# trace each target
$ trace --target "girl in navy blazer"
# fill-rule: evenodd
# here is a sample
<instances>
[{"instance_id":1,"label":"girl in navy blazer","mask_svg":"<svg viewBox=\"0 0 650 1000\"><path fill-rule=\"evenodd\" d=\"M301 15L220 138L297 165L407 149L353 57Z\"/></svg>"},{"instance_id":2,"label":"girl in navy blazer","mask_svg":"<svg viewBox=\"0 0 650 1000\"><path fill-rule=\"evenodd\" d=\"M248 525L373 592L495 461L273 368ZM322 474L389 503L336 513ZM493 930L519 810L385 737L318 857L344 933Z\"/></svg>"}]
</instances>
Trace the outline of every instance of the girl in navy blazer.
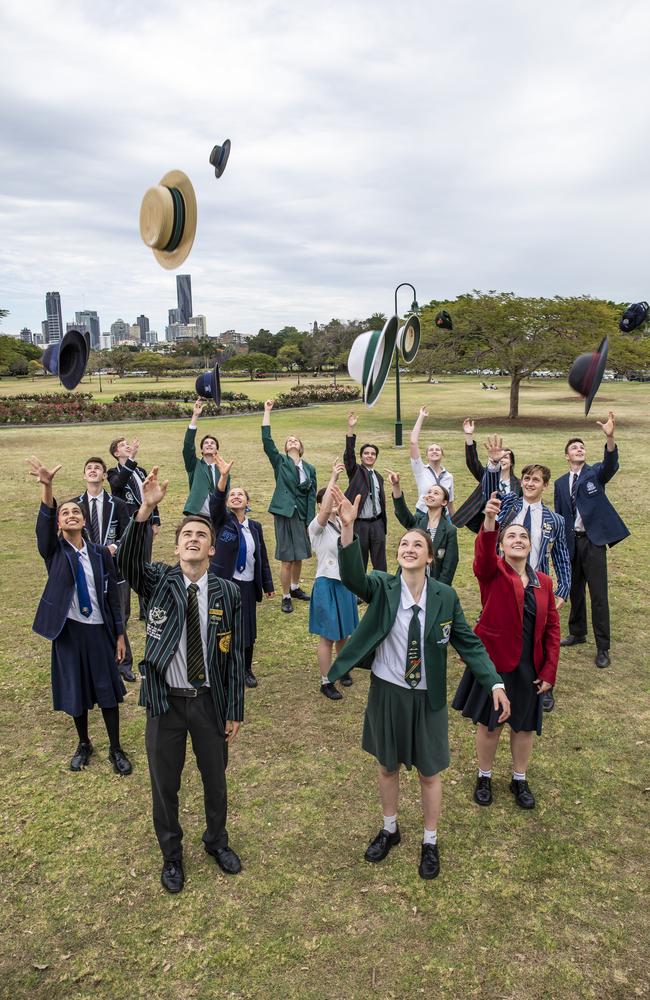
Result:
<instances>
[{"instance_id":1,"label":"girl in navy blazer","mask_svg":"<svg viewBox=\"0 0 650 1000\"><path fill-rule=\"evenodd\" d=\"M214 555L210 564L210 570L218 576L234 582L241 592L244 642L245 685L250 688L257 687L257 680L252 669L253 649L257 634L256 617L256 603L260 603L264 592L269 598L274 596L274 587L261 523L246 516L250 498L247 491L241 487L233 487L228 492L229 473L234 461L227 462L217 454L214 460L220 474L216 490L209 496L209 507L216 538Z\"/></svg>"},{"instance_id":2,"label":"girl in navy blazer","mask_svg":"<svg viewBox=\"0 0 650 1000\"><path fill-rule=\"evenodd\" d=\"M536 802L526 780L526 770L532 751L534 732L541 736L542 696L555 683L559 652L560 630L551 577L533 570L528 561L531 549L530 536L525 526L512 523L503 528L500 539L503 555L497 555L497 516L502 505L495 491L486 505L484 523L475 543L474 572L480 584L482 612L475 630L503 679L511 706L511 714L509 718L513 773L510 789L521 808L532 809ZM491 774L502 727L498 723L490 701L477 686L471 673L466 668L451 706L477 724L476 742L479 770L474 795L477 805L488 806L492 801Z\"/></svg>"},{"instance_id":3,"label":"girl in navy blazer","mask_svg":"<svg viewBox=\"0 0 650 1000\"><path fill-rule=\"evenodd\" d=\"M36 524L37 547L47 567L48 579L35 616L32 630L52 641L51 673L54 710L65 711L73 717L79 739L78 747L71 760L70 769L76 772L85 767L94 750L88 732L88 711L97 704L101 708L110 742L109 759L118 775L130 774L133 767L120 746L118 706L126 691L117 669L125 654L125 640L113 558L107 548L84 541L85 518L77 500L64 502L58 508L52 492L52 480L61 465L49 470L33 455L28 461L30 472L42 486L42 500Z\"/></svg>"}]
</instances>

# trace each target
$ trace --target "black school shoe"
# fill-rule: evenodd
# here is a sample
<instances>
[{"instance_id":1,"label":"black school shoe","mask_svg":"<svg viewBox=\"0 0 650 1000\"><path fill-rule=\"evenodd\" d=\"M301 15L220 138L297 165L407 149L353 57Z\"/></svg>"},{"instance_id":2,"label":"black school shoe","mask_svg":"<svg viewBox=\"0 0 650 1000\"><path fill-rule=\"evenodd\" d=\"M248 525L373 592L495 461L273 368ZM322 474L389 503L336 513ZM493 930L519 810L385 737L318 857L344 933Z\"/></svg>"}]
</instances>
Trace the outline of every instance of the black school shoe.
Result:
<instances>
[{"instance_id":1,"label":"black school shoe","mask_svg":"<svg viewBox=\"0 0 650 1000\"><path fill-rule=\"evenodd\" d=\"M560 641L560 646L564 648L571 647L577 645L586 643L587 639L586 635L581 636L577 636L570 634Z\"/></svg>"},{"instance_id":2,"label":"black school shoe","mask_svg":"<svg viewBox=\"0 0 650 1000\"><path fill-rule=\"evenodd\" d=\"M257 679L252 671L249 671L245 673L244 681L247 688L253 688L257 687L258 683Z\"/></svg>"},{"instance_id":3,"label":"black school shoe","mask_svg":"<svg viewBox=\"0 0 650 1000\"><path fill-rule=\"evenodd\" d=\"M93 753L95 751L91 742L80 742L70 762L70 770L74 772L79 772L87 766L90 757Z\"/></svg>"},{"instance_id":4,"label":"black school shoe","mask_svg":"<svg viewBox=\"0 0 650 1000\"><path fill-rule=\"evenodd\" d=\"M596 666L600 668L604 668L609 667L611 662L608 650L598 649L596 656L594 661Z\"/></svg>"},{"instance_id":5,"label":"black school shoe","mask_svg":"<svg viewBox=\"0 0 650 1000\"><path fill-rule=\"evenodd\" d=\"M542 694L542 707L543 711L547 713L552 711L555 705L554 695L553 692L553 688L550 689Z\"/></svg>"},{"instance_id":6,"label":"black school shoe","mask_svg":"<svg viewBox=\"0 0 650 1000\"><path fill-rule=\"evenodd\" d=\"M421 849L421 859L418 870L419 876L424 879L433 879L437 877L440 871L440 863L438 845L428 844L423 843Z\"/></svg>"},{"instance_id":7,"label":"black school shoe","mask_svg":"<svg viewBox=\"0 0 650 1000\"><path fill-rule=\"evenodd\" d=\"M184 872L181 860L173 860L171 861L165 861L163 867L161 875L161 883L166 890L172 894L180 893L184 886Z\"/></svg>"},{"instance_id":8,"label":"black school shoe","mask_svg":"<svg viewBox=\"0 0 650 1000\"><path fill-rule=\"evenodd\" d=\"M293 609L291 597L283 597L281 605L281 611L287 613L292 613Z\"/></svg>"},{"instance_id":9,"label":"black school shoe","mask_svg":"<svg viewBox=\"0 0 650 1000\"><path fill-rule=\"evenodd\" d=\"M303 590L299 587L297 588L291 588L290 594L292 599L295 599L303 601L310 601L310 595Z\"/></svg>"},{"instance_id":10,"label":"black school shoe","mask_svg":"<svg viewBox=\"0 0 650 1000\"><path fill-rule=\"evenodd\" d=\"M365 860L372 862L381 862L387 855L393 846L397 846L401 840L399 828L397 825L396 831L392 834L382 828L366 850L364 856Z\"/></svg>"},{"instance_id":11,"label":"black school shoe","mask_svg":"<svg viewBox=\"0 0 650 1000\"><path fill-rule=\"evenodd\" d=\"M222 870L227 874L233 875L239 873L242 868L241 861L239 857L231 848L227 847L219 848L215 850L208 850L206 846L207 853L211 855Z\"/></svg>"},{"instance_id":12,"label":"black school shoe","mask_svg":"<svg viewBox=\"0 0 650 1000\"><path fill-rule=\"evenodd\" d=\"M325 684L321 684L320 689L321 693L330 700L341 700L343 696L337 689L332 682L328 682Z\"/></svg>"},{"instance_id":13,"label":"black school shoe","mask_svg":"<svg viewBox=\"0 0 650 1000\"><path fill-rule=\"evenodd\" d=\"M113 766L114 771L121 776L125 776L131 774L132 770L132 764L120 747L115 749L110 749L108 757Z\"/></svg>"},{"instance_id":14,"label":"black school shoe","mask_svg":"<svg viewBox=\"0 0 650 1000\"><path fill-rule=\"evenodd\" d=\"M353 685L353 679L348 671L340 678L340 683L342 686L349 687Z\"/></svg>"},{"instance_id":15,"label":"black school shoe","mask_svg":"<svg viewBox=\"0 0 650 1000\"><path fill-rule=\"evenodd\" d=\"M473 797L475 802L481 806L488 806L493 802L491 783L491 778L489 777L479 775L477 778Z\"/></svg>"},{"instance_id":16,"label":"black school shoe","mask_svg":"<svg viewBox=\"0 0 650 1000\"><path fill-rule=\"evenodd\" d=\"M518 806L524 809L533 809L535 806L535 799L526 780L518 780L512 779L509 786L509 790L515 795L515 799Z\"/></svg>"}]
</instances>

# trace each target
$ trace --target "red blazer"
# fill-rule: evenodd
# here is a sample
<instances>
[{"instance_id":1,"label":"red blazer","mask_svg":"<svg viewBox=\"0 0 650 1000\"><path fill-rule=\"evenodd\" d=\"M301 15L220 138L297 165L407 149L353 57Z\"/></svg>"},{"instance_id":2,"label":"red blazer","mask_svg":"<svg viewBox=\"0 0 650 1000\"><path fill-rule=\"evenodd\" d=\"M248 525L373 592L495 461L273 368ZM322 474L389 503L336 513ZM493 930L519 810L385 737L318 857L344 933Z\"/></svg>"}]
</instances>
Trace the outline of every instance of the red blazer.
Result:
<instances>
[{"instance_id":1,"label":"red blazer","mask_svg":"<svg viewBox=\"0 0 650 1000\"><path fill-rule=\"evenodd\" d=\"M499 673L512 672L518 665L522 654L523 631L524 587L519 576L497 553L497 531L485 531L482 527L475 541L474 573L479 582L483 610L474 631L482 641ZM554 685L559 657L560 629L559 616L556 609L551 577L543 573L534 573L536 613L533 656L535 669L539 678Z\"/></svg>"}]
</instances>

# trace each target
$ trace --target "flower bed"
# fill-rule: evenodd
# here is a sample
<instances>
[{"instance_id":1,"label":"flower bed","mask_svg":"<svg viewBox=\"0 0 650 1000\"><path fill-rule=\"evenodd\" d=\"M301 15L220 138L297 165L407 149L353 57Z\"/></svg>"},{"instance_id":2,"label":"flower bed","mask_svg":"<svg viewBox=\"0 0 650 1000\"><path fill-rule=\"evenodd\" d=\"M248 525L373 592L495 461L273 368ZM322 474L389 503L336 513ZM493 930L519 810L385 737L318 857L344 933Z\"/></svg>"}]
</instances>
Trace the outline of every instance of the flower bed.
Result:
<instances>
[{"instance_id":1,"label":"flower bed","mask_svg":"<svg viewBox=\"0 0 650 1000\"><path fill-rule=\"evenodd\" d=\"M149 390L140 392L134 391L119 394L114 397L114 402L134 402L142 400L173 400L194 403L197 397L195 390L190 392L178 389L180 390ZM227 391L223 391L221 395L222 401L245 401L249 399L247 395L242 393Z\"/></svg>"}]
</instances>

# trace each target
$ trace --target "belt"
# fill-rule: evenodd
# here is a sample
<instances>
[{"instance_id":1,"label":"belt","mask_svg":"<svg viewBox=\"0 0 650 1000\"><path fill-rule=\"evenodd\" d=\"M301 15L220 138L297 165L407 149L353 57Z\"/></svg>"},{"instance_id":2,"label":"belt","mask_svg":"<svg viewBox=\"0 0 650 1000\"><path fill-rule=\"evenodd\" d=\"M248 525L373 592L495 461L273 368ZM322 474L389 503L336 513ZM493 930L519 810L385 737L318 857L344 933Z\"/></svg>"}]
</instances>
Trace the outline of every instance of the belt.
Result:
<instances>
[{"instance_id":1,"label":"belt","mask_svg":"<svg viewBox=\"0 0 650 1000\"><path fill-rule=\"evenodd\" d=\"M378 515L373 517L367 518L359 518L357 519L365 523L371 523L382 519L382 515Z\"/></svg>"},{"instance_id":2,"label":"belt","mask_svg":"<svg viewBox=\"0 0 650 1000\"><path fill-rule=\"evenodd\" d=\"M574 535L577 537L587 537L587 535L586 531L582 531L574 530Z\"/></svg>"},{"instance_id":3,"label":"belt","mask_svg":"<svg viewBox=\"0 0 650 1000\"><path fill-rule=\"evenodd\" d=\"M206 684L198 688L183 688L169 687L169 695L177 697L194 698L201 694L209 692L209 688Z\"/></svg>"}]
</instances>

